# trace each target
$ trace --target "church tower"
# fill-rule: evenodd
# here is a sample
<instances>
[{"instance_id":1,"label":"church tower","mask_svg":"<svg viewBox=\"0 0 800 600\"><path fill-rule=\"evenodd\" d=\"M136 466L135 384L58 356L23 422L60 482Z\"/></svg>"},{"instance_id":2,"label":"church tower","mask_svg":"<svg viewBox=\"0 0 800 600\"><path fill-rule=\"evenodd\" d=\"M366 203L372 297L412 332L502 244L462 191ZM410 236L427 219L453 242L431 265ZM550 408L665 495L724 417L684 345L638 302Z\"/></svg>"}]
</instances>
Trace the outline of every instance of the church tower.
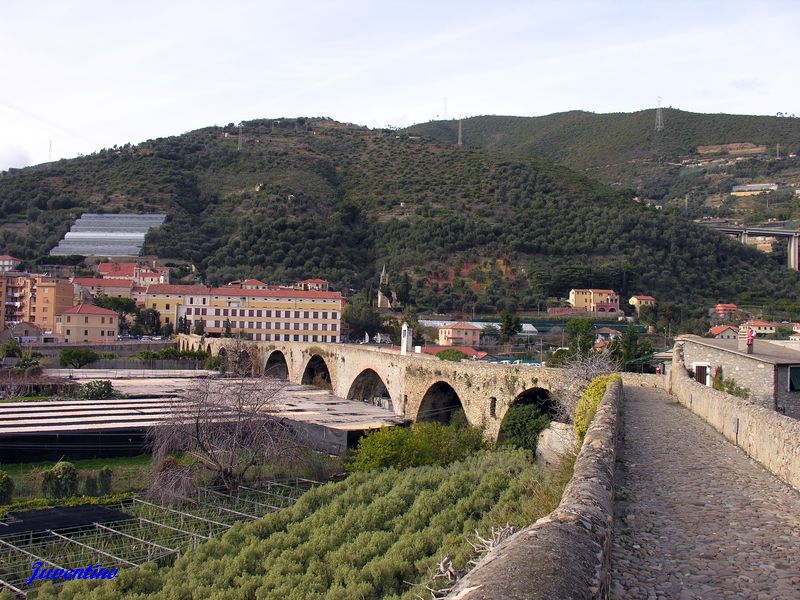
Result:
<instances>
[{"instance_id":1,"label":"church tower","mask_svg":"<svg viewBox=\"0 0 800 600\"><path fill-rule=\"evenodd\" d=\"M377 308L380 309L384 308L387 309L392 309L391 300L384 294L383 290L388 290L389 279L384 263L380 276L379 285L377 295Z\"/></svg>"}]
</instances>

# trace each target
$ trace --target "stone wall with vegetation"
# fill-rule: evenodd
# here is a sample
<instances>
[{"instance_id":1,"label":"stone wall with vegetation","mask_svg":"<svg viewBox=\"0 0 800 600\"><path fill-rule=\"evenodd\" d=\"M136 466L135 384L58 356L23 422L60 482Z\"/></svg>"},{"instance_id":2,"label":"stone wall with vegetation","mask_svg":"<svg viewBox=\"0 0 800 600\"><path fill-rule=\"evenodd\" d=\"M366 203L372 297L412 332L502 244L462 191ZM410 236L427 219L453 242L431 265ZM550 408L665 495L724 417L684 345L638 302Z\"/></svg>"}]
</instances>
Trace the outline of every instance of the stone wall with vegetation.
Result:
<instances>
[{"instance_id":1,"label":"stone wall with vegetation","mask_svg":"<svg viewBox=\"0 0 800 600\"><path fill-rule=\"evenodd\" d=\"M662 375L642 373L623 372L619 374L622 378L624 385L638 387L653 387L667 390L669 381L667 375Z\"/></svg>"},{"instance_id":2,"label":"stone wall with vegetation","mask_svg":"<svg viewBox=\"0 0 800 600\"><path fill-rule=\"evenodd\" d=\"M607 597L611 540L613 524L614 476L619 408L623 386L617 381L610 383L586 435L585 440L576 460L573 477L566 489L559 505L552 513L514 535L488 554L477 567L463 578L447 598L463 600L559 598L586 599Z\"/></svg>"},{"instance_id":3,"label":"stone wall with vegetation","mask_svg":"<svg viewBox=\"0 0 800 600\"><path fill-rule=\"evenodd\" d=\"M683 350L677 345L674 351L671 384L672 392L682 404L701 417L732 442L744 450L748 455L795 488L800 489L800 421L731 395L700 384L690 378L684 365Z\"/></svg>"}]
</instances>

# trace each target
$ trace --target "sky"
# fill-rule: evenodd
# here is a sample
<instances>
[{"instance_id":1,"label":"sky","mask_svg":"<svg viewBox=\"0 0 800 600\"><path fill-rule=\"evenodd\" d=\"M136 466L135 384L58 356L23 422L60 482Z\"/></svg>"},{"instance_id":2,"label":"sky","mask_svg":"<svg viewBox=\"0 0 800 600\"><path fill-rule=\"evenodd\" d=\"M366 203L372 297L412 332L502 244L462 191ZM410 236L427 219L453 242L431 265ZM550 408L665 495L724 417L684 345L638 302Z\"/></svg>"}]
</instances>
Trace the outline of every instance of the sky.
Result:
<instances>
[{"instance_id":1,"label":"sky","mask_svg":"<svg viewBox=\"0 0 800 600\"><path fill-rule=\"evenodd\" d=\"M535 116L576 109L598 112L629 112L655 107L660 96L663 105L696 112L751 114L800 113L800 79L797 75L796 37L800 24L800 1L729 1L571 0L549 1L393 0L263 1L0 0L0 171L93 152L100 149L248 119L322 116L372 127L405 126L430 120L491 114Z\"/></svg>"}]
</instances>

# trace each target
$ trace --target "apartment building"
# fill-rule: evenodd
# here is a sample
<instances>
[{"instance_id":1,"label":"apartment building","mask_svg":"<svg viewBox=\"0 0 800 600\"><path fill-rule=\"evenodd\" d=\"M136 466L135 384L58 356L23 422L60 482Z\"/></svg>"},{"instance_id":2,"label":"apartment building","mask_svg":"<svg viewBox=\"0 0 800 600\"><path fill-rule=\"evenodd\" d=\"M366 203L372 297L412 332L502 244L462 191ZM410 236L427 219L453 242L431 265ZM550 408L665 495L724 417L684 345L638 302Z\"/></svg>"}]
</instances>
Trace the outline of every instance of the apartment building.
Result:
<instances>
[{"instance_id":1,"label":"apartment building","mask_svg":"<svg viewBox=\"0 0 800 600\"><path fill-rule=\"evenodd\" d=\"M5 327L22 322L32 323L43 329L52 331L56 321L56 315L73 305L73 286L68 280L40 275L34 275L12 272L0 274L0 299L4 310L3 319Z\"/></svg>"},{"instance_id":2,"label":"apartment building","mask_svg":"<svg viewBox=\"0 0 800 600\"><path fill-rule=\"evenodd\" d=\"M225 287L210 289L208 308L184 305L182 313L192 324L199 319L204 321L206 335L224 335L226 322L230 322L231 335L243 334L251 340L268 341L339 342L341 333L341 319L344 302L340 292L330 292L282 289L264 290L236 290Z\"/></svg>"},{"instance_id":3,"label":"apartment building","mask_svg":"<svg viewBox=\"0 0 800 600\"><path fill-rule=\"evenodd\" d=\"M646 295L633 295L629 300L629 304L635 308L637 315L639 315L643 307L654 307L656 303L656 298L652 296Z\"/></svg>"},{"instance_id":4,"label":"apartment building","mask_svg":"<svg viewBox=\"0 0 800 600\"><path fill-rule=\"evenodd\" d=\"M619 303L619 296L614 290L606 289L571 289L569 296L569 302L573 308L590 312L606 313L611 312L617 312L620 310Z\"/></svg>"},{"instance_id":5,"label":"apartment building","mask_svg":"<svg viewBox=\"0 0 800 600\"><path fill-rule=\"evenodd\" d=\"M155 284L147 286L144 295L144 308L157 310L160 314L162 324L176 324L179 316L185 316L180 307L196 307L200 308L209 306L210 296L210 288L200 285Z\"/></svg>"},{"instance_id":6,"label":"apartment building","mask_svg":"<svg viewBox=\"0 0 800 600\"><path fill-rule=\"evenodd\" d=\"M118 334L118 318L116 312L89 304L82 303L63 311L56 316L55 333L59 340L65 342L115 342Z\"/></svg>"},{"instance_id":7,"label":"apartment building","mask_svg":"<svg viewBox=\"0 0 800 600\"><path fill-rule=\"evenodd\" d=\"M438 329L438 343L442 346L466 346L475 347L480 345L481 328L466 322L449 323Z\"/></svg>"},{"instance_id":8,"label":"apartment building","mask_svg":"<svg viewBox=\"0 0 800 600\"><path fill-rule=\"evenodd\" d=\"M0 272L5 272L14 271L18 265L22 262L21 260L16 258L9 255L0 255Z\"/></svg>"}]
</instances>

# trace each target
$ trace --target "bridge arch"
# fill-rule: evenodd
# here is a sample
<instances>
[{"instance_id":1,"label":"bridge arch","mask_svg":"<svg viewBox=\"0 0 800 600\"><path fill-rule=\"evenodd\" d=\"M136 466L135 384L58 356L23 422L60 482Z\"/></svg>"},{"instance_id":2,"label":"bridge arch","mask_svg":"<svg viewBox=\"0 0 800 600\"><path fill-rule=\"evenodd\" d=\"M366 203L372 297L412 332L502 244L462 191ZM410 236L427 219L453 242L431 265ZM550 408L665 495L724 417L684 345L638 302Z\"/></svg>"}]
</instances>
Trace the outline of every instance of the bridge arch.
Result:
<instances>
[{"instance_id":1,"label":"bridge arch","mask_svg":"<svg viewBox=\"0 0 800 600\"><path fill-rule=\"evenodd\" d=\"M420 404L415 421L439 422L445 424L450 424L455 414L460 411L464 413L464 407L460 397L453 387L448 383L444 381L438 381L430 386L424 395Z\"/></svg>"},{"instance_id":2,"label":"bridge arch","mask_svg":"<svg viewBox=\"0 0 800 600\"><path fill-rule=\"evenodd\" d=\"M320 355L316 354L309 359L303 372L301 384L312 385L327 389L332 389L332 380L330 371L326 362Z\"/></svg>"},{"instance_id":3,"label":"bridge arch","mask_svg":"<svg viewBox=\"0 0 800 600\"><path fill-rule=\"evenodd\" d=\"M269 354L264 369L264 376L269 378L284 379L288 379L289 375L289 369L288 362L283 352L279 350L275 350Z\"/></svg>"},{"instance_id":4,"label":"bridge arch","mask_svg":"<svg viewBox=\"0 0 800 600\"><path fill-rule=\"evenodd\" d=\"M212 348L211 344L208 344L206 350L206 351L210 356L212 353Z\"/></svg>"},{"instance_id":5,"label":"bridge arch","mask_svg":"<svg viewBox=\"0 0 800 600\"><path fill-rule=\"evenodd\" d=\"M501 421L498 432L497 440L498 444L512 439L516 441L527 440L525 444L535 448L535 438L549 421L557 420L559 414L557 401L552 396L549 390L541 387L533 387L525 390L516 396L508 406ZM547 419L539 419L543 415Z\"/></svg>"},{"instance_id":6,"label":"bridge arch","mask_svg":"<svg viewBox=\"0 0 800 600\"><path fill-rule=\"evenodd\" d=\"M385 382L381 376L372 368L366 368L359 373L354 379L349 387L346 398L349 400L355 400L364 402L393 411L394 409L392 399Z\"/></svg>"}]
</instances>

